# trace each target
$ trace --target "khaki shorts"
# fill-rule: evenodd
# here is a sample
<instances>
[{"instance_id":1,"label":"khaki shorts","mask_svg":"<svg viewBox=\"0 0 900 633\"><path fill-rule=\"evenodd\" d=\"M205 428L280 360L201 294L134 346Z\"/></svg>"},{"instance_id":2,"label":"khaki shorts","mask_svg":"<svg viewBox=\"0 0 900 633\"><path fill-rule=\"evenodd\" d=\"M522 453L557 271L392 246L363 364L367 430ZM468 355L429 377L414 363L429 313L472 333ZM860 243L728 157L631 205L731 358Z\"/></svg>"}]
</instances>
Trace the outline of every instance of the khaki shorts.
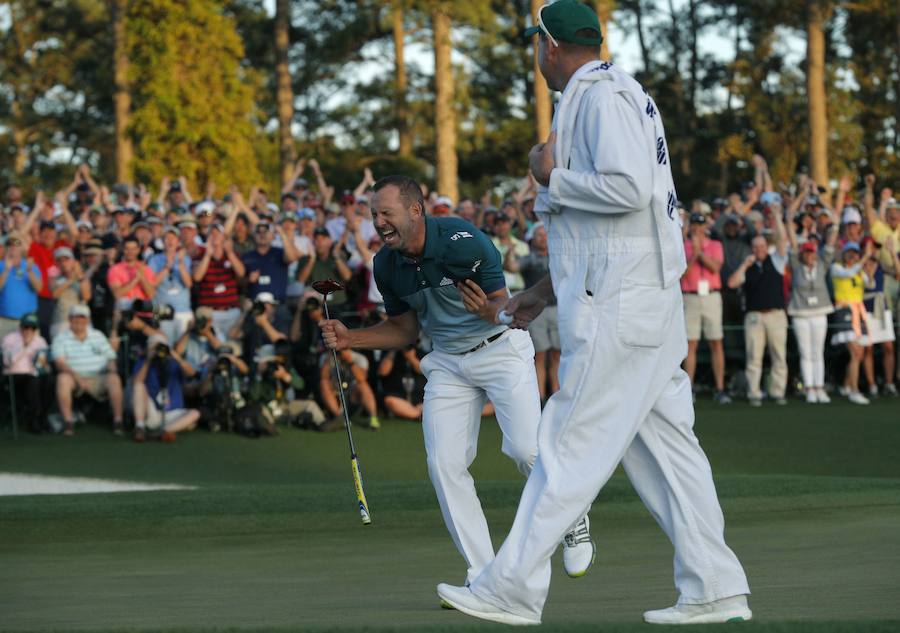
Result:
<instances>
[{"instance_id":1,"label":"khaki shorts","mask_svg":"<svg viewBox=\"0 0 900 633\"><path fill-rule=\"evenodd\" d=\"M558 322L558 313L556 304L551 306L546 306L542 312L529 324L528 332L531 336L535 350L535 352L545 352L549 350L560 350L560 342Z\"/></svg>"},{"instance_id":2,"label":"khaki shorts","mask_svg":"<svg viewBox=\"0 0 900 633\"><path fill-rule=\"evenodd\" d=\"M99 401L104 401L108 399L108 393L107 374L101 374L94 376L82 377L87 384L87 388L83 390L78 387L77 395L86 394Z\"/></svg>"},{"instance_id":3,"label":"khaki shorts","mask_svg":"<svg viewBox=\"0 0 900 633\"><path fill-rule=\"evenodd\" d=\"M160 411L151 397L148 402L146 422L146 428L150 430L157 430L162 428L163 419ZM166 427L170 426L177 420L189 412L189 409L181 408L166 411L165 417Z\"/></svg>"},{"instance_id":4,"label":"khaki shorts","mask_svg":"<svg viewBox=\"0 0 900 633\"><path fill-rule=\"evenodd\" d=\"M722 296L717 290L703 297L697 294L683 294L687 339L693 341L700 340L701 336L709 341L723 340L722 317L723 313Z\"/></svg>"}]
</instances>

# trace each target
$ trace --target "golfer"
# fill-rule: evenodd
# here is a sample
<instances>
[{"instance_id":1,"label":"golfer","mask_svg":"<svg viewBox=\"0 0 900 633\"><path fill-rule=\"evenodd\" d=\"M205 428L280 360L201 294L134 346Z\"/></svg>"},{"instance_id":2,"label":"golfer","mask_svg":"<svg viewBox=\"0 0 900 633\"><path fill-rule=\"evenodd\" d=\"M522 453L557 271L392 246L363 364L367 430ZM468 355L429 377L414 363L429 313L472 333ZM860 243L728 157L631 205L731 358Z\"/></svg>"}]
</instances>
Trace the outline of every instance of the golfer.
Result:
<instances>
[{"instance_id":1,"label":"golfer","mask_svg":"<svg viewBox=\"0 0 900 633\"><path fill-rule=\"evenodd\" d=\"M694 417L689 379L680 366L687 350L679 281L686 265L663 126L655 103L633 78L598 58L602 39L598 19L592 10L576 0L561 0L541 8L539 26L525 31L528 36L539 33L538 64L551 89L563 91L548 142L531 149L530 166L540 186L537 205L549 235L550 277L509 301L504 310L514 316L514 326L524 327L538 315L552 293L557 299L561 344L560 389L547 403L538 432L538 458L524 489L514 524L492 563L467 587L438 586L438 596L456 608L475 617L511 624L539 624L550 582L550 558L564 532L583 514L620 462L647 507L675 546L674 577L679 596L676 606L643 614L646 621L656 623L700 623L752 618L746 599L749 589L741 564L724 541L724 522L707 459L692 430Z\"/></svg>"},{"instance_id":2,"label":"golfer","mask_svg":"<svg viewBox=\"0 0 900 633\"><path fill-rule=\"evenodd\" d=\"M508 299L499 253L486 235L464 220L451 217L425 217L420 184L405 176L390 176L377 181L371 207L374 223L387 248L382 248L374 259L374 278L383 296L388 319L373 327L349 330L337 320L323 320L320 325L325 343L334 350L404 348L417 342L420 327L432 340L434 350L423 358L420 366L427 380L424 402L423 427L428 469L450 535L468 565L467 583L474 579L495 556L488 526L468 470L476 455L481 412L486 398L492 400L503 436L502 449L527 476L536 458L540 403L534 364L534 350L529 334L496 323L496 314ZM586 506L558 536L566 536L564 560L568 575L579 576L587 572L594 558L594 546L587 531ZM479 305L478 315L467 310L466 302Z\"/></svg>"}]
</instances>

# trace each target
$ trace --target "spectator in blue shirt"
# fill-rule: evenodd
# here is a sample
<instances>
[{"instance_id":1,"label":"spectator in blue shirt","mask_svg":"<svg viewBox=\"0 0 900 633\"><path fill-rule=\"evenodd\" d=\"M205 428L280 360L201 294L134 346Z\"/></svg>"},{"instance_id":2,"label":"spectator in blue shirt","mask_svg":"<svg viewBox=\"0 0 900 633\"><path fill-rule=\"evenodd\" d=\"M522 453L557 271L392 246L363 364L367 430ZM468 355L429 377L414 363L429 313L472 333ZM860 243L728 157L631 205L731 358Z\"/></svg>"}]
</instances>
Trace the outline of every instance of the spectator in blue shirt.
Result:
<instances>
[{"instance_id":1,"label":"spectator in blue shirt","mask_svg":"<svg viewBox=\"0 0 900 633\"><path fill-rule=\"evenodd\" d=\"M22 240L18 234L12 233L7 236L5 257L0 263L0 338L19 329L19 321L25 314L37 311L37 294L43 286L40 270L31 258L25 258Z\"/></svg>"},{"instance_id":2,"label":"spectator in blue shirt","mask_svg":"<svg viewBox=\"0 0 900 633\"><path fill-rule=\"evenodd\" d=\"M181 244L179 232L175 227L170 226L165 228L164 239L164 252L153 255L147 263L155 275L154 282L156 286L154 302L157 306L170 305L174 312L174 319L161 321L159 328L168 339L171 345L178 341L190 326L193 320L193 314L191 309L192 265L190 258Z\"/></svg>"},{"instance_id":3,"label":"spectator in blue shirt","mask_svg":"<svg viewBox=\"0 0 900 633\"><path fill-rule=\"evenodd\" d=\"M261 293L270 293L279 304L275 319L276 327L281 331L288 331L292 318L287 306L288 269L291 263L298 259L299 255L292 239L286 236L282 227L264 222L259 222L254 229L256 248L244 255L242 259L246 269L249 283L247 293L250 298L255 300ZM279 234L283 248L273 247L273 228Z\"/></svg>"}]
</instances>

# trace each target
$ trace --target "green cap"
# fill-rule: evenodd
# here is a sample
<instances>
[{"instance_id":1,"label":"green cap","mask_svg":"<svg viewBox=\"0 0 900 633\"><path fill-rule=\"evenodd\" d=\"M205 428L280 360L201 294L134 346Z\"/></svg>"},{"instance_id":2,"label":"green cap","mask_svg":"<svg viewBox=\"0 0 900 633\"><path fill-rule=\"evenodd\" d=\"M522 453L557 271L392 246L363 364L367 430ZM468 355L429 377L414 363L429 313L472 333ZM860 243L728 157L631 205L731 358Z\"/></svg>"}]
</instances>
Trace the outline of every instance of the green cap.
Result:
<instances>
[{"instance_id":1,"label":"green cap","mask_svg":"<svg viewBox=\"0 0 900 633\"><path fill-rule=\"evenodd\" d=\"M603 39L598 17L591 7L577 0L558 0L539 9L539 16L550 35L556 40L591 46L598 46L602 44ZM523 34L527 39L542 31L540 25L535 25L525 30ZM576 32L583 29L591 29L597 32L597 37L577 37Z\"/></svg>"},{"instance_id":2,"label":"green cap","mask_svg":"<svg viewBox=\"0 0 900 633\"><path fill-rule=\"evenodd\" d=\"M23 316L20 321L20 327L28 327L39 328L39 321L38 316L34 313L28 313Z\"/></svg>"}]
</instances>

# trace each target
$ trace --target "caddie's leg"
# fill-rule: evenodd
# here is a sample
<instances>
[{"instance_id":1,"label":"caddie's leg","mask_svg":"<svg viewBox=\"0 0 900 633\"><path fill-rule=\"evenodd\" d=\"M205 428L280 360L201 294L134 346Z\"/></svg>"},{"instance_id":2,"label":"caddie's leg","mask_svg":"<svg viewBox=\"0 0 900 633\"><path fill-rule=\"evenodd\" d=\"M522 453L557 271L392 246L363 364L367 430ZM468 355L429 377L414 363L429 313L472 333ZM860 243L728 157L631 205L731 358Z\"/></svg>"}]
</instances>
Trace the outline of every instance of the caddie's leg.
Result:
<instances>
[{"instance_id":1,"label":"caddie's leg","mask_svg":"<svg viewBox=\"0 0 900 633\"><path fill-rule=\"evenodd\" d=\"M724 541L724 519L718 500L708 460L693 432L694 414L689 380L683 371L678 370L656 402L623 459L622 464L636 490L674 546L675 583L682 603L701 604L736 595L749 594L749 589L743 569L735 555Z\"/></svg>"},{"instance_id":2,"label":"caddie's leg","mask_svg":"<svg viewBox=\"0 0 900 633\"><path fill-rule=\"evenodd\" d=\"M487 523L476 492L473 479L468 470L476 455L481 412L484 401L484 392L459 373L459 362L461 357L434 351L422 360L421 367L427 379L422 424L429 474L439 502L444 520L452 539L468 565L467 580L473 580L493 558L494 552Z\"/></svg>"}]
</instances>

